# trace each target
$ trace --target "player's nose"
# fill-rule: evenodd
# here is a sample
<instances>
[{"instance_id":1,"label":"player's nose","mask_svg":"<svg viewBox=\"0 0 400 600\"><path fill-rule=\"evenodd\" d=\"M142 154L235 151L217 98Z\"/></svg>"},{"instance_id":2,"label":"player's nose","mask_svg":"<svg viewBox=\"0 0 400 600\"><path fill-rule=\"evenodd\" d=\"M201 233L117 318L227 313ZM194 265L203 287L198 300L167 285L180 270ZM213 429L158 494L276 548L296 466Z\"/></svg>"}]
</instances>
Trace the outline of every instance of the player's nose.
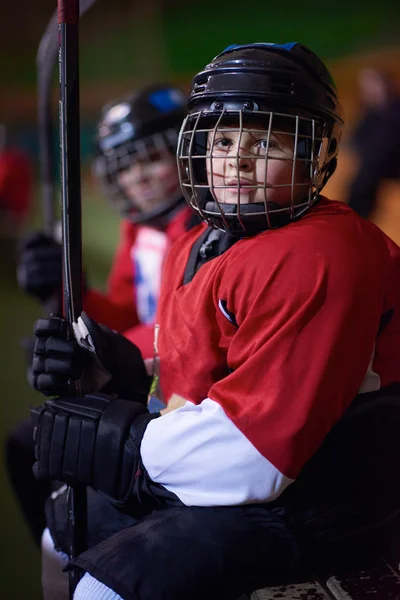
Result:
<instances>
[{"instance_id":1,"label":"player's nose","mask_svg":"<svg viewBox=\"0 0 400 600\"><path fill-rule=\"evenodd\" d=\"M135 181L139 181L146 180L148 177L148 171L146 163L143 161L139 160L135 162L135 163L132 167L131 171L133 179L137 180Z\"/></svg>"},{"instance_id":2,"label":"player's nose","mask_svg":"<svg viewBox=\"0 0 400 600\"><path fill-rule=\"evenodd\" d=\"M242 147L237 148L229 154L229 166L233 169L244 171L248 171L252 170L253 166L253 161L249 155L249 151L244 146L240 146Z\"/></svg>"}]
</instances>

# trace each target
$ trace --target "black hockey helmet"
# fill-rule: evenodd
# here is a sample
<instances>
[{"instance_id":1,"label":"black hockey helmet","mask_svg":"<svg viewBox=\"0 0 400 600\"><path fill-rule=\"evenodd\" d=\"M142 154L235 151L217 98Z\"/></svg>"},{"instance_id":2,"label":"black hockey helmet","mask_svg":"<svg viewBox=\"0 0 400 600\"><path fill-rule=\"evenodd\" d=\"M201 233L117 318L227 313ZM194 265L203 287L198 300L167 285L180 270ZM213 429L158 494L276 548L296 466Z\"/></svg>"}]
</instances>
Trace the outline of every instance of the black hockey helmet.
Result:
<instances>
[{"instance_id":1,"label":"black hockey helmet","mask_svg":"<svg viewBox=\"0 0 400 600\"><path fill-rule=\"evenodd\" d=\"M215 227L241 235L252 234L269 228L281 226L301 216L316 202L319 193L335 169L344 116L333 79L324 64L311 50L299 43L274 44L264 43L229 46L199 73L194 77L188 103L188 114L182 126L178 148L178 161L181 186L187 201L203 220ZM302 161L307 169L307 184L287 180L288 202L284 207L268 200L268 196L273 185L255 183L251 188L263 190L263 201L242 203L238 184L238 202L229 204L218 200L218 189L226 186L215 185L211 169L211 180L207 168L216 158L210 145L218 132L226 132L228 128L239 133L239 141L244 131L253 132L252 123L260 129L260 123L267 132L268 145L262 157L267 167L270 134L274 131L291 136L293 145L293 173L295 161ZM302 185L301 200L298 191L298 185Z\"/></svg>"},{"instance_id":2,"label":"black hockey helmet","mask_svg":"<svg viewBox=\"0 0 400 600\"><path fill-rule=\"evenodd\" d=\"M157 205L146 210L140 207L122 188L117 178L120 172L130 168L136 161L151 161L165 155L172 156L176 153L178 133L185 115L185 97L182 91L174 87L158 84L147 87L104 106L96 134L96 157L93 163L93 170L106 196L125 218L129 218L134 222L145 222L168 213L181 201L182 195L177 181L176 189L165 191Z\"/></svg>"}]
</instances>

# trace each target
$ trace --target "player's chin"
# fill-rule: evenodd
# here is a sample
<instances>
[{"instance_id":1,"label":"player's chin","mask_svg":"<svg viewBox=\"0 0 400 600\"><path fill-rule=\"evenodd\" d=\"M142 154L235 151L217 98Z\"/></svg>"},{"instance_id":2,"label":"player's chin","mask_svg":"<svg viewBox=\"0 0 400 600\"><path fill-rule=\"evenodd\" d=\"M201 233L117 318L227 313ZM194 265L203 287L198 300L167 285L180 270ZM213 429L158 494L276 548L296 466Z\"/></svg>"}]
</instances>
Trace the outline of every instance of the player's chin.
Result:
<instances>
[{"instance_id":1,"label":"player's chin","mask_svg":"<svg viewBox=\"0 0 400 600\"><path fill-rule=\"evenodd\" d=\"M134 204L140 208L148 208L153 206L159 203L162 199L164 195L165 190L159 188L149 187L145 188L135 189L135 195L131 194L131 199Z\"/></svg>"}]
</instances>

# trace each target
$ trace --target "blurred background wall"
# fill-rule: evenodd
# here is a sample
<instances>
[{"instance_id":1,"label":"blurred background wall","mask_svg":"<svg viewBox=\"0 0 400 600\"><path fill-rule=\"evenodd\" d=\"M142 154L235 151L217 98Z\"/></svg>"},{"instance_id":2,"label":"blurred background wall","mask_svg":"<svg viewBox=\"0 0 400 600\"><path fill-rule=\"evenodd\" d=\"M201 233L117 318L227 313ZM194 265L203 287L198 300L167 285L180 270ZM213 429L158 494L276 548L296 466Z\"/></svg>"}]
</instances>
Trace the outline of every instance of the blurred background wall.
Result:
<instances>
[{"instance_id":1,"label":"blurred background wall","mask_svg":"<svg viewBox=\"0 0 400 600\"><path fill-rule=\"evenodd\" d=\"M388 48L395 50L398 43L400 8L395 0L372 2L338 0L334 3L320 3L318 7L292 0L287 0L284 4L253 0L249 5L240 0L203 0L199 2L180 0L114 0L109 3L99 0L81 20L81 90L82 124L84 128L95 120L103 103L133 87L162 78L189 86L191 76L227 45L255 40L291 41L300 39L326 60L332 69L345 100L353 111L351 97L356 90L356 71L359 65L357 61L348 64L347 57L364 54L364 61L382 64L395 72L399 54L392 55ZM1 120L20 130L34 126L35 114L35 57L38 43L56 3L49 0L21 0L17 10L5 9L1 19L2 51L0 57L1 87ZM34 134L29 142L34 148ZM84 143L84 153L89 149Z\"/></svg>"},{"instance_id":2,"label":"blurred background wall","mask_svg":"<svg viewBox=\"0 0 400 600\"><path fill-rule=\"evenodd\" d=\"M374 2L339 0L333 3L301 3L296 0L281 2L230 0L192 2L187 0L98 0L81 21L81 120L82 130L84 259L90 283L103 287L117 238L119 218L99 195L91 179L89 168L94 126L104 103L140 85L157 80L170 80L188 90L191 77L228 44L255 41L302 41L324 59L332 70L347 114L347 132L358 118L357 74L364 65L383 68L400 81L400 3L396 0ZM5 125L9 140L27 151L35 170L35 193L27 228L41 227L40 191L38 187L38 145L36 131L36 81L35 58L39 42L55 6L53 0L21 0L1 7L0 32L0 123ZM29 406L42 401L25 383L25 364L20 339L31 332L34 319L40 315L40 307L17 290L11 259L0 255L0 372L2 453L6 434L18 420L28 416ZM0 468L0 485L2 557L0 561L0 598L16 600L40 599L39 553L32 542L12 497L4 468ZM400 243L400 201L398 188L390 186L383 190L374 220ZM328 196L344 199L348 184L354 172L354 161L344 148L337 173L327 187ZM57 77L55 73L54 98L54 115L56 119Z\"/></svg>"}]
</instances>

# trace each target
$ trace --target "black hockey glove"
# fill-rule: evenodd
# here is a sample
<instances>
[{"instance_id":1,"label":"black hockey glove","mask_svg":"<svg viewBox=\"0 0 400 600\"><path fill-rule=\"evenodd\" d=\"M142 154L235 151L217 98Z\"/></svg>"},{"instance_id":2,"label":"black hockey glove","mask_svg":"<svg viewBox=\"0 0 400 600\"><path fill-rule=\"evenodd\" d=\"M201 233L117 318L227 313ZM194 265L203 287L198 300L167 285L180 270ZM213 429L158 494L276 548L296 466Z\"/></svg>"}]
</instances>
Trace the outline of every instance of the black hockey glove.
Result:
<instances>
[{"instance_id":1,"label":"black hockey glove","mask_svg":"<svg viewBox=\"0 0 400 600\"><path fill-rule=\"evenodd\" d=\"M121 503L125 503L133 496L140 501L142 492L148 492L151 481L142 464L140 453L140 446L146 427L151 420L159 416L158 412L151 415L142 404L115 398L101 394L96 394L78 398L66 398L46 401L43 405L31 410L31 419L34 425L35 456L37 460L34 466L34 474L39 479L61 480L70 485L82 484L89 486L106 494Z\"/></svg>"},{"instance_id":2,"label":"black hockey glove","mask_svg":"<svg viewBox=\"0 0 400 600\"><path fill-rule=\"evenodd\" d=\"M62 249L60 244L53 239L42 232L38 232L28 236L23 243L20 251L17 269L17 278L20 289L28 294L33 296L43 303L48 301L51 297L61 292L62 282Z\"/></svg>"},{"instance_id":3,"label":"black hockey glove","mask_svg":"<svg viewBox=\"0 0 400 600\"><path fill-rule=\"evenodd\" d=\"M77 323L72 328L64 318L54 316L36 321L34 331L37 338L35 345L32 369L32 384L35 389L48 396L58 395L63 396L71 394L73 382L79 380L83 394L101 391L141 403L146 406L151 380L147 373L140 349L120 334L115 332L91 319L83 312Z\"/></svg>"}]
</instances>

